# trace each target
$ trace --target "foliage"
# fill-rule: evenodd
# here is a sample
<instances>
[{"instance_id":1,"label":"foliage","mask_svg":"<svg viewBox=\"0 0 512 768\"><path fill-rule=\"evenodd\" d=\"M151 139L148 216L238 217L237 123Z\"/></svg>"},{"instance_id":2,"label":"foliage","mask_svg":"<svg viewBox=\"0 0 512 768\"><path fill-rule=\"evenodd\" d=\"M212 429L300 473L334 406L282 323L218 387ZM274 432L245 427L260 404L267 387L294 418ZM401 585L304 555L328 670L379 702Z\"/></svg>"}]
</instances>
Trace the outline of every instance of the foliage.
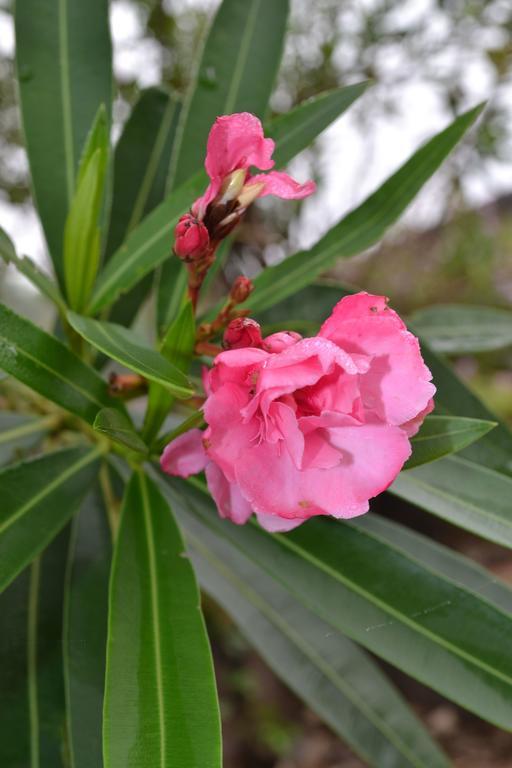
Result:
<instances>
[{"instance_id":1,"label":"foliage","mask_svg":"<svg viewBox=\"0 0 512 768\"><path fill-rule=\"evenodd\" d=\"M186 300L186 271L171 254L172 228L204 186L202 166L206 125L219 113L243 108L264 117L283 47L288 3L282 0L260 14L258 2L222 2L182 106L161 89L143 92L115 148L110 147L111 57L106 0L60 2L27 0L16 5L19 90L33 186L57 279L50 281L1 234L0 253L54 303L58 322L54 335L0 306L0 366L20 408L1 415L0 612L1 754L4 765L221 768L221 736L215 678L196 580L226 609L280 676L371 766L447 766L449 762L370 655L376 655L502 729L512 724L512 669L508 645L512 623L512 591L467 560L399 525L370 514L357 522L312 521L290 534L272 535L251 524L241 528L219 519L201 481L168 481L155 467L164 442L202 420L198 410L201 319ZM413 456L390 492L481 536L511 546L512 437L442 360L424 346L438 389L437 408L415 440ZM313 333L345 288L313 282L327 267L376 243L463 137L482 110L477 107L461 115L419 149L385 184L311 248L262 273L246 306L268 325L293 328L296 320ZM265 124L282 165L303 149L366 90L364 83L324 94ZM435 350L488 349L490 343L509 344L506 314L448 308L423 313L414 319ZM160 311L151 339L141 337L129 326L153 284ZM115 370L109 387L104 370L107 359ZM50 451L34 449L51 432Z\"/></svg>"}]
</instances>

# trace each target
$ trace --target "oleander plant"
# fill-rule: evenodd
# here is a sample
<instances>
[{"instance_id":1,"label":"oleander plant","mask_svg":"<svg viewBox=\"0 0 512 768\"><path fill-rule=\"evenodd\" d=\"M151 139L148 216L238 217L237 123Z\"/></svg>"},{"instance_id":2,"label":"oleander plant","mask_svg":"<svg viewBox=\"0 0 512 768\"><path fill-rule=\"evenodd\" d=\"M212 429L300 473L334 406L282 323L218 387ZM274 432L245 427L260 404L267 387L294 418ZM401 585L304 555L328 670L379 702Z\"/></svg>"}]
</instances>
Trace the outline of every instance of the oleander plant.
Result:
<instances>
[{"instance_id":1,"label":"oleander plant","mask_svg":"<svg viewBox=\"0 0 512 768\"><path fill-rule=\"evenodd\" d=\"M15 14L19 101L35 201L54 270L51 277L0 232L0 254L55 306L53 333L23 317L23 308L0 306L0 462L0 765L8 768L221 768L221 724L212 655L202 611L200 589L225 610L271 668L369 767L445 768L451 763L379 664L381 659L500 729L512 730L512 590L472 560L369 509L382 491L500 546L512 546L512 435L452 370L442 353L477 352L509 343L510 318L492 309L450 306L423 310L406 325L385 298L321 278L335 264L376 244L477 119L484 106L473 107L424 144L387 181L312 246L249 278L241 273L219 300L218 277L238 227L257 198L268 196L294 201L316 194L313 180L291 178L284 167L372 86L363 82L321 94L276 117L268 117L268 103L281 57L289 0L222 0L206 36L192 84L183 102L159 87L141 91L116 143L111 142L113 83L108 0L17 0ZM144 304L153 327L131 327Z\"/></svg>"}]
</instances>

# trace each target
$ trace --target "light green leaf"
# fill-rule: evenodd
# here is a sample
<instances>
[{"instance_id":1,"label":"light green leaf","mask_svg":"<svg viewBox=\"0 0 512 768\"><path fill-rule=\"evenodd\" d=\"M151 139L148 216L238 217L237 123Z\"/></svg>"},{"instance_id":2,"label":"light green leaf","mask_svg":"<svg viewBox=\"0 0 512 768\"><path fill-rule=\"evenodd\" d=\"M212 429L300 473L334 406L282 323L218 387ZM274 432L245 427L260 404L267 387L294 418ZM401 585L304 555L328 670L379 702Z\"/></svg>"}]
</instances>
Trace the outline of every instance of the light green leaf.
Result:
<instances>
[{"instance_id":1,"label":"light green leaf","mask_svg":"<svg viewBox=\"0 0 512 768\"><path fill-rule=\"evenodd\" d=\"M440 305L417 311L409 319L416 330L435 352L453 354L462 354L475 353L501 349L512 345L512 313L505 310L482 306Z\"/></svg>"},{"instance_id":2,"label":"light green leaf","mask_svg":"<svg viewBox=\"0 0 512 768\"><path fill-rule=\"evenodd\" d=\"M288 0L275 0L271 4L258 0L246 0L242 4L236 0L223 0L213 22L206 41L195 79L191 84L180 118L176 140L172 155L168 188L176 188L191 177L202 167L208 134L213 123L219 115L248 111L260 117L264 116L282 54L284 36L289 6Z\"/></svg>"},{"instance_id":3,"label":"light green leaf","mask_svg":"<svg viewBox=\"0 0 512 768\"><path fill-rule=\"evenodd\" d=\"M210 650L199 605L199 596L192 569L183 550L183 544L169 507L152 481L141 473L136 473L130 482L125 497L111 575L104 716L104 768L145 768L185 766L189 768L221 768L220 724Z\"/></svg>"},{"instance_id":4,"label":"light green leaf","mask_svg":"<svg viewBox=\"0 0 512 768\"><path fill-rule=\"evenodd\" d=\"M162 355L146 345L131 331L117 324L97 321L69 312L68 319L73 328L92 345L111 358L148 379L163 385L175 396L179 398L188 398L193 392L187 378L178 368L173 365Z\"/></svg>"},{"instance_id":5,"label":"light green leaf","mask_svg":"<svg viewBox=\"0 0 512 768\"><path fill-rule=\"evenodd\" d=\"M417 466L434 461L442 457L459 451L477 440L497 426L496 422L486 421L472 418L430 415L426 417L420 430L411 440L413 453L403 469L410 469Z\"/></svg>"},{"instance_id":6,"label":"light green leaf","mask_svg":"<svg viewBox=\"0 0 512 768\"><path fill-rule=\"evenodd\" d=\"M356 525L343 521L313 520L285 535L270 536L253 525L240 527L219 519L205 495L180 480L166 478L167 485L181 495L181 504L188 514L198 517L204 525L220 533L245 556L286 587L309 611L390 663L478 715L505 729L510 729L512 721L512 662L508 649L512 618L479 595L424 566L411 552L404 553Z\"/></svg>"},{"instance_id":7,"label":"light green leaf","mask_svg":"<svg viewBox=\"0 0 512 768\"><path fill-rule=\"evenodd\" d=\"M324 622L304 607L289 591L257 565L244 556L224 538L185 513L182 521L192 548L193 562L203 587L231 615L247 638L277 674L370 766L377 768L386 765L420 768L447 767L448 762L423 728L405 702L377 666L358 647L330 625Z\"/></svg>"},{"instance_id":8,"label":"light green leaf","mask_svg":"<svg viewBox=\"0 0 512 768\"><path fill-rule=\"evenodd\" d=\"M68 730L68 745L71 768L102 768L102 720L106 651L108 604L108 591L111 555L111 540L106 511L99 490L96 486L73 520L65 583L64 644L64 661Z\"/></svg>"},{"instance_id":9,"label":"light green leaf","mask_svg":"<svg viewBox=\"0 0 512 768\"><path fill-rule=\"evenodd\" d=\"M111 48L107 0L93 0L87 3L74 0L25 0L15 4L17 72L24 130L35 197L51 255L60 284L64 286L63 251L64 223L74 195L80 155L93 120L101 104L105 105L109 116L112 96Z\"/></svg>"},{"instance_id":10,"label":"light green leaf","mask_svg":"<svg viewBox=\"0 0 512 768\"><path fill-rule=\"evenodd\" d=\"M56 426L58 422L58 416L52 415L40 418L33 415L11 412L0 412L0 466L9 463L15 459L17 454L30 449L38 443L46 433Z\"/></svg>"},{"instance_id":11,"label":"light green leaf","mask_svg":"<svg viewBox=\"0 0 512 768\"><path fill-rule=\"evenodd\" d=\"M19 316L0 304L0 368L48 399L92 424L99 409L106 407L123 407L108 395L107 385L97 373L54 337L44 332L27 320Z\"/></svg>"},{"instance_id":12,"label":"light green leaf","mask_svg":"<svg viewBox=\"0 0 512 768\"><path fill-rule=\"evenodd\" d=\"M145 454L147 453L147 446L141 438L136 432L128 416L113 408L105 408L98 412L93 425L94 429L115 441L134 451Z\"/></svg>"},{"instance_id":13,"label":"light green leaf","mask_svg":"<svg viewBox=\"0 0 512 768\"><path fill-rule=\"evenodd\" d=\"M88 490L97 469L98 448L79 448L67 449L3 469L0 473L0 494L2 501L0 516L0 592L39 554L74 513Z\"/></svg>"},{"instance_id":14,"label":"light green leaf","mask_svg":"<svg viewBox=\"0 0 512 768\"><path fill-rule=\"evenodd\" d=\"M297 253L276 266L266 269L255 280L255 289L245 305L253 311L261 311L281 301L313 281L340 258L346 258L364 250L378 241L392 223L396 220L474 122L483 109L481 105L460 116L448 127L425 144L392 176L374 193L330 230L319 242L308 251Z\"/></svg>"},{"instance_id":15,"label":"light green leaf","mask_svg":"<svg viewBox=\"0 0 512 768\"><path fill-rule=\"evenodd\" d=\"M67 526L34 562L18 576L0 596L0 707L2 714L0 721L0 758L2 766L29 766L33 768L68 768L62 749L66 720L62 664L62 635L63 589L69 533Z\"/></svg>"},{"instance_id":16,"label":"light green leaf","mask_svg":"<svg viewBox=\"0 0 512 768\"><path fill-rule=\"evenodd\" d=\"M160 345L160 352L181 371L186 374L189 370L196 339L195 317L191 302L187 301L176 319L169 328ZM173 396L169 391L158 384L152 383L149 390L149 400L144 422L143 433L144 438L149 442L155 437L172 406Z\"/></svg>"}]
</instances>

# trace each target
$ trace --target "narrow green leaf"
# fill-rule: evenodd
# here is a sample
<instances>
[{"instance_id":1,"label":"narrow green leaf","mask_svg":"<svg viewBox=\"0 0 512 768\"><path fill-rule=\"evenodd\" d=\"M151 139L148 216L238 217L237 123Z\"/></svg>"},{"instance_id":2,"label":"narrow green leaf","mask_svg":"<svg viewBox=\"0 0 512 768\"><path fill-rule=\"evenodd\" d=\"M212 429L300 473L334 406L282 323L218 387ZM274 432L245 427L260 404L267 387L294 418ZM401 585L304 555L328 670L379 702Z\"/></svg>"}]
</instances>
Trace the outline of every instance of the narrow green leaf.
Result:
<instances>
[{"instance_id":1,"label":"narrow green leaf","mask_svg":"<svg viewBox=\"0 0 512 768\"><path fill-rule=\"evenodd\" d=\"M429 344L434 351L451 354L462 354L475 353L501 349L512 345L512 312L483 306L439 305L415 312L409 319L416 330Z\"/></svg>"},{"instance_id":2,"label":"narrow green leaf","mask_svg":"<svg viewBox=\"0 0 512 768\"><path fill-rule=\"evenodd\" d=\"M134 451L145 454L147 453L147 446L141 438L136 432L128 416L113 408L106 408L99 411L94 422L93 426L95 430L104 434L111 439L125 446Z\"/></svg>"},{"instance_id":3,"label":"narrow green leaf","mask_svg":"<svg viewBox=\"0 0 512 768\"><path fill-rule=\"evenodd\" d=\"M79 188L87 172L88 166L93 157L99 149L103 153L108 153L110 143L109 134L109 126L107 112L104 104L101 104L95 116L88 134L85 140L80 159L77 176L76 184L76 188Z\"/></svg>"},{"instance_id":4,"label":"narrow green leaf","mask_svg":"<svg viewBox=\"0 0 512 768\"><path fill-rule=\"evenodd\" d=\"M236 0L223 0L213 22L206 41L195 79L191 84L180 118L176 140L172 155L169 188L177 187L194 175L202 166L208 133L216 118L220 115L245 111L264 116L282 54L284 36L289 7L288 0L276 0L271 4L256 0L247 0L241 3Z\"/></svg>"},{"instance_id":5,"label":"narrow green leaf","mask_svg":"<svg viewBox=\"0 0 512 768\"><path fill-rule=\"evenodd\" d=\"M107 385L97 373L54 337L44 332L27 320L19 316L0 304L0 367L8 373L40 394L92 424L99 409L103 407L121 407L119 403L108 395Z\"/></svg>"},{"instance_id":6,"label":"narrow green leaf","mask_svg":"<svg viewBox=\"0 0 512 768\"><path fill-rule=\"evenodd\" d=\"M254 525L240 527L219 519L207 497L182 481L166 479L168 487L177 489L188 514L198 516L206 526L219 531L248 558L260 566L284 586L309 610L380 657L478 715L507 730L512 726L512 662L508 649L512 618L479 595L424 566L412 553L403 553L356 525L342 521L312 520L286 535L269 536Z\"/></svg>"},{"instance_id":7,"label":"narrow green leaf","mask_svg":"<svg viewBox=\"0 0 512 768\"><path fill-rule=\"evenodd\" d=\"M53 415L41 418L31 415L12 412L1 412L0 417L0 466L14 461L17 455L34 447L48 431L57 425L59 418Z\"/></svg>"},{"instance_id":8,"label":"narrow green leaf","mask_svg":"<svg viewBox=\"0 0 512 768\"><path fill-rule=\"evenodd\" d=\"M107 0L92 0L86 4L78 0L25 0L15 5L17 71L24 130L35 197L51 255L60 284L64 286L63 251L64 223L73 197L81 151L94 118L102 103L110 116L112 86L111 55Z\"/></svg>"},{"instance_id":9,"label":"narrow green leaf","mask_svg":"<svg viewBox=\"0 0 512 768\"><path fill-rule=\"evenodd\" d=\"M0 761L3 766L67 768L63 752L63 737L65 729L65 708L62 666L62 628L63 588L69 532L67 528L59 534L45 551L0 595L0 709L2 713L0 720Z\"/></svg>"},{"instance_id":10,"label":"narrow green leaf","mask_svg":"<svg viewBox=\"0 0 512 768\"><path fill-rule=\"evenodd\" d=\"M298 253L281 263L262 272L255 280L255 290L245 304L253 311L261 311L281 301L313 281L317 276L335 263L337 259L349 257L366 249L378 241L392 223L396 220L474 122L483 109L481 105L458 117L453 123L423 146L394 174L374 193L330 230L317 244L307 251Z\"/></svg>"},{"instance_id":11,"label":"narrow green leaf","mask_svg":"<svg viewBox=\"0 0 512 768\"><path fill-rule=\"evenodd\" d=\"M68 319L73 328L92 345L111 358L148 379L163 385L175 396L179 398L188 398L193 392L187 378L180 370L159 353L146 345L132 331L117 324L97 321L69 312Z\"/></svg>"},{"instance_id":12,"label":"narrow green leaf","mask_svg":"<svg viewBox=\"0 0 512 768\"><path fill-rule=\"evenodd\" d=\"M221 768L220 724L210 650L199 605L199 596L192 569L183 550L183 544L169 507L152 481L141 473L135 473L127 489L114 556L110 589L106 684L104 714L104 768L145 768L185 766L189 768Z\"/></svg>"},{"instance_id":13,"label":"narrow green leaf","mask_svg":"<svg viewBox=\"0 0 512 768\"><path fill-rule=\"evenodd\" d=\"M377 666L354 644L335 629L310 612L277 581L245 557L225 539L186 514L182 521L192 546L194 565L204 589L218 601L237 623L249 641L282 679L371 766L378 768L385 765L433 768L437 766L447 768L448 762L423 728L405 702Z\"/></svg>"},{"instance_id":14,"label":"narrow green leaf","mask_svg":"<svg viewBox=\"0 0 512 768\"><path fill-rule=\"evenodd\" d=\"M79 311L84 308L90 296L100 263L100 236L98 224L102 201L108 153L107 145L95 150L91 156L84 159L83 167L66 221L64 239L64 264L66 292L71 308Z\"/></svg>"},{"instance_id":15,"label":"narrow green leaf","mask_svg":"<svg viewBox=\"0 0 512 768\"><path fill-rule=\"evenodd\" d=\"M459 451L477 440L498 425L494 422L464 417L441 416L429 415L425 420L418 434L412 438L411 443L414 452L403 469L410 469L417 466L434 461L442 457Z\"/></svg>"},{"instance_id":16,"label":"narrow green leaf","mask_svg":"<svg viewBox=\"0 0 512 768\"><path fill-rule=\"evenodd\" d=\"M70 768L99 768L103 765L102 756L102 717L105 673L108 603L108 590L111 555L111 542L106 513L98 487L87 498L73 521L65 584L64 639L64 662L67 708L68 732L68 746L70 758Z\"/></svg>"},{"instance_id":17,"label":"narrow green leaf","mask_svg":"<svg viewBox=\"0 0 512 768\"><path fill-rule=\"evenodd\" d=\"M48 544L74 513L88 490L92 479L97 471L98 449L81 447L62 450L33 460L3 469L0 473L0 494L3 501L0 516L0 592L4 589L17 575Z\"/></svg>"},{"instance_id":18,"label":"narrow green leaf","mask_svg":"<svg viewBox=\"0 0 512 768\"><path fill-rule=\"evenodd\" d=\"M195 317L191 302L187 301L176 319L169 328L161 343L160 348L161 353L181 371L186 374L189 370L196 338ZM173 397L169 391L156 383L151 383L149 390L149 400L144 422L143 433L144 438L149 442L156 436L172 405Z\"/></svg>"}]
</instances>

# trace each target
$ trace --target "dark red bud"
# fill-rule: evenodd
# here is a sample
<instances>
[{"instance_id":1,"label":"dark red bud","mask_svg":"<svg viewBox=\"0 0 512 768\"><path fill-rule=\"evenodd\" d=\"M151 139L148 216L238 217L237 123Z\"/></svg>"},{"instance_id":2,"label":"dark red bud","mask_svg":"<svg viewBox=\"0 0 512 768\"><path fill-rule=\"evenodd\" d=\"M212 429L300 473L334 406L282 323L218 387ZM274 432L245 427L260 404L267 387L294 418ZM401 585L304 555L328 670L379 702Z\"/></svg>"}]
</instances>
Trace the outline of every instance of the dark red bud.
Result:
<instances>
[{"instance_id":1,"label":"dark red bud","mask_svg":"<svg viewBox=\"0 0 512 768\"><path fill-rule=\"evenodd\" d=\"M206 255L209 245L209 234L205 225L191 214L184 214L179 220L174 232L175 238L174 251L179 258L185 261L198 261Z\"/></svg>"},{"instance_id":2,"label":"dark red bud","mask_svg":"<svg viewBox=\"0 0 512 768\"><path fill-rule=\"evenodd\" d=\"M225 331L223 339L223 344L226 349L235 349L249 347L260 347L262 338L260 325L255 321L249 318L236 318L230 322Z\"/></svg>"},{"instance_id":3,"label":"dark red bud","mask_svg":"<svg viewBox=\"0 0 512 768\"><path fill-rule=\"evenodd\" d=\"M233 283L230 292L230 298L234 304L241 304L247 299L254 289L254 285L250 279L244 276L238 276Z\"/></svg>"}]
</instances>

